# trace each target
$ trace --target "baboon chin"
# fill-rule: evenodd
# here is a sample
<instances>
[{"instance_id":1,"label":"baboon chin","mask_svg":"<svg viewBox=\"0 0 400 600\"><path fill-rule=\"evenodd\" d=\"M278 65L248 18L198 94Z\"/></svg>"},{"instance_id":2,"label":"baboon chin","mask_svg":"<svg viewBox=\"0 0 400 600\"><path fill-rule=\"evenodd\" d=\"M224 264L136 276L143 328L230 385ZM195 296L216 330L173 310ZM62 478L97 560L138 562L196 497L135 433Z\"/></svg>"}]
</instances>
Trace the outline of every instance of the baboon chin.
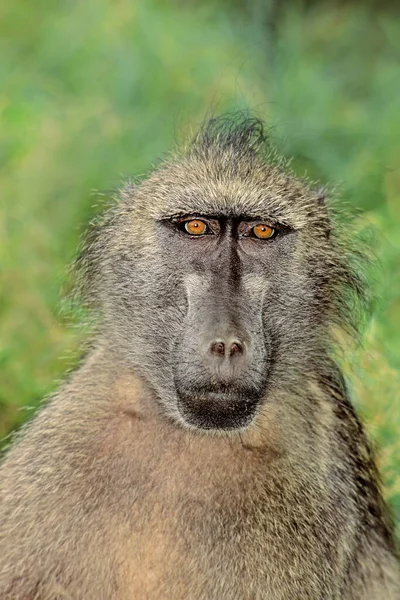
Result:
<instances>
[{"instance_id":1,"label":"baboon chin","mask_svg":"<svg viewBox=\"0 0 400 600\"><path fill-rule=\"evenodd\" d=\"M194 391L181 393L178 398L178 410L185 424L195 427L201 430L230 431L238 430L250 425L255 416L259 399L253 398L251 394L245 392L240 395L236 393L208 391L200 393L196 390L192 390Z\"/></svg>"},{"instance_id":2,"label":"baboon chin","mask_svg":"<svg viewBox=\"0 0 400 600\"><path fill-rule=\"evenodd\" d=\"M267 141L261 121L246 115L228 115L207 121L184 151L175 152L143 180L123 188L114 206L92 226L76 264L78 299L92 310L98 324L86 358L18 436L6 454L0 470L0 600L235 600L399 600L400 594L399 565L392 524L382 493L371 447L353 407L333 350L338 330L356 335L359 310L366 298L358 247L353 253L346 228L340 228L330 202L311 182L297 177Z\"/></svg>"}]
</instances>

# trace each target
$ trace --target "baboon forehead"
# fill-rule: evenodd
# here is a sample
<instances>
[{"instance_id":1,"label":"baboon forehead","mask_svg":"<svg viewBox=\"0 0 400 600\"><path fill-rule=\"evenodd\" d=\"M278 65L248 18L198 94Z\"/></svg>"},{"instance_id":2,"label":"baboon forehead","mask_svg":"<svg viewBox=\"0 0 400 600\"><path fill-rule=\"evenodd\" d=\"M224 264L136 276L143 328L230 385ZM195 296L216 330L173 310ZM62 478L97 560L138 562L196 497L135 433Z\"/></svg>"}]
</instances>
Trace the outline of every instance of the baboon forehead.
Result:
<instances>
[{"instance_id":1,"label":"baboon forehead","mask_svg":"<svg viewBox=\"0 0 400 600\"><path fill-rule=\"evenodd\" d=\"M137 197L139 207L151 217L157 219L180 214L193 214L237 216L245 215L249 217L262 218L268 217L296 228L301 228L313 223L326 221L326 208L319 202L317 192L307 183L291 174L283 172L276 165L265 163L243 163L220 158L205 160L183 159L177 162L165 164L141 184Z\"/></svg>"}]
</instances>

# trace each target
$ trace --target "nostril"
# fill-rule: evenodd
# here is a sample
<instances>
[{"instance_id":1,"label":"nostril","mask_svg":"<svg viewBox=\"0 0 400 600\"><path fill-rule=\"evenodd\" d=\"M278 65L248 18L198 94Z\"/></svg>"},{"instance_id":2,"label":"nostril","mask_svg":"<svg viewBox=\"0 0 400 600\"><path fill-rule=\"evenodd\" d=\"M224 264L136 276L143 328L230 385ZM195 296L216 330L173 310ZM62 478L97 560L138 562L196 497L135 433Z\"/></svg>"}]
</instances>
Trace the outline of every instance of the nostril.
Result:
<instances>
[{"instance_id":1,"label":"nostril","mask_svg":"<svg viewBox=\"0 0 400 600\"><path fill-rule=\"evenodd\" d=\"M244 348L243 344L237 341L235 342L233 342L230 347L230 353L229 351L230 356L239 355L244 353Z\"/></svg>"},{"instance_id":2,"label":"nostril","mask_svg":"<svg viewBox=\"0 0 400 600\"><path fill-rule=\"evenodd\" d=\"M225 344L222 342L215 342L211 344L210 351L213 354L223 356L225 355Z\"/></svg>"},{"instance_id":3,"label":"nostril","mask_svg":"<svg viewBox=\"0 0 400 600\"><path fill-rule=\"evenodd\" d=\"M229 341L226 343L220 340L215 341L210 344L209 349L210 354L214 356L225 357L233 359L245 354L245 344L237 339L234 341Z\"/></svg>"}]
</instances>

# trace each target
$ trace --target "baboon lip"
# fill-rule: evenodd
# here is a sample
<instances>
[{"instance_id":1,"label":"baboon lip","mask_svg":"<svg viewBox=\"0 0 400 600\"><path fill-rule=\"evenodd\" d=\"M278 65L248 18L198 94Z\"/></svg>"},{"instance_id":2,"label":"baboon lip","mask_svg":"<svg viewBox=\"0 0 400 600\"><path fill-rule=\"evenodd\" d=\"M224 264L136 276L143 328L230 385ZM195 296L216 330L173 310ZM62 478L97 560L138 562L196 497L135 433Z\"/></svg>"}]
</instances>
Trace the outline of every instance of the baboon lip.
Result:
<instances>
[{"instance_id":1,"label":"baboon lip","mask_svg":"<svg viewBox=\"0 0 400 600\"><path fill-rule=\"evenodd\" d=\"M186 423L199 429L210 430L232 430L241 429L249 425L254 418L258 404L258 397L254 393L244 394L230 392L219 392L211 391L198 393L178 392L178 400L177 407L181 416Z\"/></svg>"}]
</instances>

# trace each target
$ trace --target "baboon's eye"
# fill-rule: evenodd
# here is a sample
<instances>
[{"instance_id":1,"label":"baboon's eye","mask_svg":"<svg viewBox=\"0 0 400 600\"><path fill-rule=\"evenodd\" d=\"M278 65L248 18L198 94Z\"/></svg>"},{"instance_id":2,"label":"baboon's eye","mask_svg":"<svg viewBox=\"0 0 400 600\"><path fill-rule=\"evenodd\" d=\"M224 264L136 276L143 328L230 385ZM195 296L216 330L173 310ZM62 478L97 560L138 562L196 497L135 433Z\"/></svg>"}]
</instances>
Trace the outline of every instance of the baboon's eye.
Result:
<instances>
[{"instance_id":1,"label":"baboon's eye","mask_svg":"<svg viewBox=\"0 0 400 600\"><path fill-rule=\"evenodd\" d=\"M187 233L191 235L198 236L203 235L207 233L209 229L207 224L203 221L199 219L192 219L184 223L184 228Z\"/></svg>"},{"instance_id":2,"label":"baboon's eye","mask_svg":"<svg viewBox=\"0 0 400 600\"><path fill-rule=\"evenodd\" d=\"M261 240L270 240L274 238L278 235L281 230L281 227L274 227L264 222L260 222L242 221L238 227L238 236L241 238L255 238Z\"/></svg>"},{"instance_id":3,"label":"baboon's eye","mask_svg":"<svg viewBox=\"0 0 400 600\"><path fill-rule=\"evenodd\" d=\"M252 232L255 237L259 239L269 239L273 238L276 234L277 230L270 226L266 224L262 223L256 225L252 228Z\"/></svg>"}]
</instances>

